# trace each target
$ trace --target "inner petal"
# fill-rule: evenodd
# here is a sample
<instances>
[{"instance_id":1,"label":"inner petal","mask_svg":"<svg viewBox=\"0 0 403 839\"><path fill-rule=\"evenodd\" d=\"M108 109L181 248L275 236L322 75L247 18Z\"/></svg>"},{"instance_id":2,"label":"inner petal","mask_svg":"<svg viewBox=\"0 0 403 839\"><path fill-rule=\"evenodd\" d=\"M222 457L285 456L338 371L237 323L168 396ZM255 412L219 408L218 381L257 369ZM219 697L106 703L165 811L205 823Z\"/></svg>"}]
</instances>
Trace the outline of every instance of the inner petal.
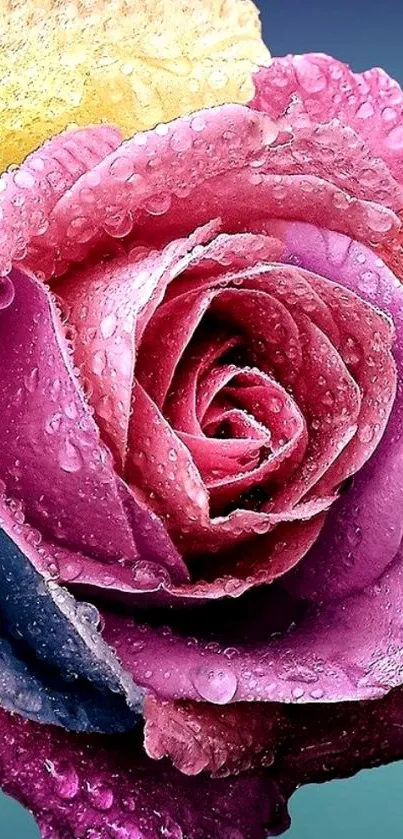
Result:
<instances>
[{"instance_id":1,"label":"inner petal","mask_svg":"<svg viewBox=\"0 0 403 839\"><path fill-rule=\"evenodd\" d=\"M126 253L107 259L100 259L81 268L73 268L69 275L58 282L56 287L71 334L75 361L87 390L87 395L95 414L103 438L113 453L118 470L123 473L125 465L137 343L155 309L163 297L168 283L185 267L194 247L207 239L215 228L214 223L194 232L187 240L179 240L158 251L139 246Z\"/></svg>"},{"instance_id":2,"label":"inner petal","mask_svg":"<svg viewBox=\"0 0 403 839\"><path fill-rule=\"evenodd\" d=\"M308 436L305 421L297 405L281 386L270 377L257 370L247 368L235 374L222 392L225 400L243 412L245 417L250 416L260 428L267 429L267 439L259 442L259 458L257 462L247 465L240 462L237 475L211 476L211 478L204 475L203 465L199 460L199 467L206 481L210 494L212 508L217 511L229 504L234 503L241 508L255 502L259 505L270 498L276 487L281 486L301 461L306 451Z\"/></svg>"}]
</instances>

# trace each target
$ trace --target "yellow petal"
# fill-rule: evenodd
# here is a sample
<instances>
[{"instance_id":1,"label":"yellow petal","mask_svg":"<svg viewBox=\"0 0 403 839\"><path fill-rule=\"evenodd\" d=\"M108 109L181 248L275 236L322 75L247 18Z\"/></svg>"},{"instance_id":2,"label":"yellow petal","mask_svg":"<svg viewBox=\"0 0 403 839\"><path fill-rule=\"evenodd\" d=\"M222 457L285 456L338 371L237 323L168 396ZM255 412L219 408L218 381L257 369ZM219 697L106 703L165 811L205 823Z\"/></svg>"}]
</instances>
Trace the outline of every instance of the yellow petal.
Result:
<instances>
[{"instance_id":1,"label":"yellow petal","mask_svg":"<svg viewBox=\"0 0 403 839\"><path fill-rule=\"evenodd\" d=\"M246 102L253 94L252 73L258 65L269 63L270 55L262 42L258 12L251 0L94 0L0 0L0 169L17 162L51 135L70 126L105 121L119 124L126 136L199 108L231 101Z\"/></svg>"}]
</instances>

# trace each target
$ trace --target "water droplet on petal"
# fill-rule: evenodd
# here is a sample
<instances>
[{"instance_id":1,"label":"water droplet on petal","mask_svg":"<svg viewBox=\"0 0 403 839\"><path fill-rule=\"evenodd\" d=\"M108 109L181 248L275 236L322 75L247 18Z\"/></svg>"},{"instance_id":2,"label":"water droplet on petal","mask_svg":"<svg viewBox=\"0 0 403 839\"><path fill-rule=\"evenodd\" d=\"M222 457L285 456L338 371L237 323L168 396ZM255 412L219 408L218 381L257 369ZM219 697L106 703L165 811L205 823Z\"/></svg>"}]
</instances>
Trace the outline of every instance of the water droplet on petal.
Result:
<instances>
[{"instance_id":1,"label":"water droplet on petal","mask_svg":"<svg viewBox=\"0 0 403 839\"><path fill-rule=\"evenodd\" d=\"M166 569L152 562L143 560L135 563L132 568L133 581L136 587L144 588L157 587L161 586L163 583L168 584L169 582L169 575Z\"/></svg>"},{"instance_id":2,"label":"water droplet on petal","mask_svg":"<svg viewBox=\"0 0 403 839\"><path fill-rule=\"evenodd\" d=\"M393 150L400 151L403 147L403 126L400 124L393 128L387 136L385 141L387 146Z\"/></svg>"},{"instance_id":3,"label":"water droplet on petal","mask_svg":"<svg viewBox=\"0 0 403 839\"><path fill-rule=\"evenodd\" d=\"M48 434L52 434L56 433L59 429L61 425L62 420L62 416L60 413L56 413L49 417L45 424L45 430Z\"/></svg>"},{"instance_id":4,"label":"water droplet on petal","mask_svg":"<svg viewBox=\"0 0 403 839\"><path fill-rule=\"evenodd\" d=\"M216 666L212 667L202 666L193 671L191 678L195 688L201 697L206 700L215 704L225 704L231 701L235 695L237 688L237 678L234 672L225 666Z\"/></svg>"},{"instance_id":5,"label":"water droplet on petal","mask_svg":"<svg viewBox=\"0 0 403 839\"><path fill-rule=\"evenodd\" d=\"M132 160L127 156L123 156L121 155L111 162L109 169L111 176L118 180L125 180L129 179L134 172L134 165Z\"/></svg>"},{"instance_id":6,"label":"water droplet on petal","mask_svg":"<svg viewBox=\"0 0 403 839\"><path fill-rule=\"evenodd\" d=\"M64 581L69 582L74 580L81 576L83 569L83 564L77 560L70 560L63 565L63 569L62 576Z\"/></svg>"},{"instance_id":7,"label":"water droplet on petal","mask_svg":"<svg viewBox=\"0 0 403 839\"><path fill-rule=\"evenodd\" d=\"M104 350L97 350L94 354L92 361L92 369L94 373L98 376L102 374L106 367L107 359L106 354Z\"/></svg>"},{"instance_id":8,"label":"water droplet on petal","mask_svg":"<svg viewBox=\"0 0 403 839\"><path fill-rule=\"evenodd\" d=\"M90 603L84 602L79 602L77 605L77 615L80 620L97 627L100 619L100 615L97 607Z\"/></svg>"},{"instance_id":9,"label":"water droplet on petal","mask_svg":"<svg viewBox=\"0 0 403 839\"><path fill-rule=\"evenodd\" d=\"M37 388L39 380L39 371L37 367L34 367L24 378L24 383L26 388L30 393L34 393Z\"/></svg>"},{"instance_id":10,"label":"water droplet on petal","mask_svg":"<svg viewBox=\"0 0 403 839\"><path fill-rule=\"evenodd\" d=\"M100 329L102 334L105 339L112 337L116 329L117 323L117 319L115 313L111 313L104 317L101 322Z\"/></svg>"},{"instance_id":11,"label":"water droplet on petal","mask_svg":"<svg viewBox=\"0 0 403 839\"><path fill-rule=\"evenodd\" d=\"M156 216L165 214L169 209L171 205L171 196L167 193L162 193L158 195L150 196L147 200L144 206L146 211L150 214Z\"/></svg>"},{"instance_id":12,"label":"water droplet on petal","mask_svg":"<svg viewBox=\"0 0 403 839\"><path fill-rule=\"evenodd\" d=\"M54 790L59 797L65 800L71 800L75 798L79 789L79 779L77 773L72 765L66 761L59 761L45 760L45 767L53 779Z\"/></svg>"},{"instance_id":13,"label":"water droplet on petal","mask_svg":"<svg viewBox=\"0 0 403 839\"><path fill-rule=\"evenodd\" d=\"M82 468L83 462L81 454L78 448L72 443L67 440L63 448L59 453L59 464L62 470L68 473L78 472Z\"/></svg>"},{"instance_id":14,"label":"water droplet on petal","mask_svg":"<svg viewBox=\"0 0 403 839\"><path fill-rule=\"evenodd\" d=\"M375 431L374 426L367 424L358 429L358 436L359 440L363 443L369 443L373 439Z\"/></svg>"},{"instance_id":15,"label":"water droplet on petal","mask_svg":"<svg viewBox=\"0 0 403 839\"><path fill-rule=\"evenodd\" d=\"M292 692L293 697L296 699L302 698L305 692L304 689L300 688L294 688Z\"/></svg>"},{"instance_id":16,"label":"water droplet on petal","mask_svg":"<svg viewBox=\"0 0 403 839\"><path fill-rule=\"evenodd\" d=\"M65 413L68 418L73 420L77 418L77 410L76 406L74 402L71 402L66 405L65 405L64 409Z\"/></svg>"},{"instance_id":17,"label":"water droplet on petal","mask_svg":"<svg viewBox=\"0 0 403 839\"><path fill-rule=\"evenodd\" d=\"M314 699L321 699L323 696L324 695L324 691L320 688L316 688L310 692L310 696Z\"/></svg>"},{"instance_id":18,"label":"water droplet on petal","mask_svg":"<svg viewBox=\"0 0 403 839\"><path fill-rule=\"evenodd\" d=\"M15 288L13 282L8 276L0 278L0 310L6 308L11 305L14 299L15 295Z\"/></svg>"},{"instance_id":19,"label":"water droplet on petal","mask_svg":"<svg viewBox=\"0 0 403 839\"><path fill-rule=\"evenodd\" d=\"M86 786L86 791L88 799L94 808L103 812L110 810L114 802L114 795L112 789L101 780L96 780L92 781L87 781Z\"/></svg>"},{"instance_id":20,"label":"water droplet on petal","mask_svg":"<svg viewBox=\"0 0 403 839\"><path fill-rule=\"evenodd\" d=\"M367 270L361 274L358 283L358 288L362 291L372 295L375 294L378 290L380 282L380 277L378 273L371 270Z\"/></svg>"},{"instance_id":21,"label":"water droplet on petal","mask_svg":"<svg viewBox=\"0 0 403 839\"><path fill-rule=\"evenodd\" d=\"M15 184L19 187L28 189L32 188L35 184L35 177L32 173L28 171L23 169L19 169L14 175L13 179Z\"/></svg>"}]
</instances>

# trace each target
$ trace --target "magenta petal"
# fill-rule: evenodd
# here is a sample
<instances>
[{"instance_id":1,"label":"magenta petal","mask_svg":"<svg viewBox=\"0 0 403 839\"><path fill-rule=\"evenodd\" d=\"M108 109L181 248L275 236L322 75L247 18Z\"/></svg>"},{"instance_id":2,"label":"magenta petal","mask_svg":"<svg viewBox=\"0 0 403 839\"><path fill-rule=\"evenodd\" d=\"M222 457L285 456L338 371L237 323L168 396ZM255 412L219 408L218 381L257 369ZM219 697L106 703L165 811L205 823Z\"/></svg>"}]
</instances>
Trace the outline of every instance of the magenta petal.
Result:
<instances>
[{"instance_id":1,"label":"magenta petal","mask_svg":"<svg viewBox=\"0 0 403 839\"><path fill-rule=\"evenodd\" d=\"M401 393L403 370L403 289L399 281L377 256L367 248L343 236L302 224L288 224L283 226L284 260L298 257L303 267L345 286L391 317L395 325L396 339L393 351L398 373L398 391L390 419L378 448L356 477L352 489L340 499L330 513L320 538L310 554L286 583L298 595L320 600L343 596L376 580L395 556L403 535L403 491L401 478L403 459L403 404ZM389 379L384 385L385 410L390 410L390 390L395 383ZM361 435L370 436L376 432L368 426L361 429ZM278 235L279 227L275 226Z\"/></svg>"},{"instance_id":2,"label":"magenta petal","mask_svg":"<svg viewBox=\"0 0 403 839\"><path fill-rule=\"evenodd\" d=\"M0 770L1 787L33 812L38 822L43 839L68 836L72 839L157 839L164 836L192 839L265 839L268 829L278 830L287 823L285 803L275 781L262 772L253 772L230 779L213 780L206 776L199 779L189 779L168 764L149 760L137 736L113 737L81 737L46 726L39 726L0 711L0 736L6 759Z\"/></svg>"},{"instance_id":3,"label":"magenta petal","mask_svg":"<svg viewBox=\"0 0 403 839\"><path fill-rule=\"evenodd\" d=\"M0 310L1 330L3 417L0 434L0 474L9 492L24 504L25 513L31 524L36 525L43 535L62 545L105 562L124 558L131 563L140 558L145 542L134 532L121 499L121 484L113 470L110 453L100 444L99 433L82 393L73 369L57 312L51 297L44 286L25 273L15 270L10 276L15 288L15 296L11 305ZM152 548L153 535L162 546L158 532L163 525L141 510L129 494L128 505L135 506L137 516L148 517L150 552ZM184 568L182 561L177 554L176 566Z\"/></svg>"},{"instance_id":4,"label":"magenta petal","mask_svg":"<svg viewBox=\"0 0 403 839\"><path fill-rule=\"evenodd\" d=\"M97 429L81 393L74 373L56 309L45 287L23 272L15 271L11 275L16 291L13 305L0 311L1 329L3 416L0 434L0 473L9 491L24 502L27 516L40 530L73 547L95 553L101 558L117 558L123 554L133 559L137 556L133 538L118 496L115 477L107 451L101 447Z\"/></svg>"},{"instance_id":5,"label":"magenta petal","mask_svg":"<svg viewBox=\"0 0 403 839\"><path fill-rule=\"evenodd\" d=\"M252 700L282 702L330 702L379 698L401 682L403 620L400 606L403 595L403 559L399 556L392 567L371 587L340 602L306 609L297 619L294 627L282 636L253 644L231 643L230 654L224 643L210 644L204 641L190 641L184 636L168 634L165 630L135 625L132 620L106 614L105 636L137 683L164 699L190 699L218 704Z\"/></svg>"}]
</instances>

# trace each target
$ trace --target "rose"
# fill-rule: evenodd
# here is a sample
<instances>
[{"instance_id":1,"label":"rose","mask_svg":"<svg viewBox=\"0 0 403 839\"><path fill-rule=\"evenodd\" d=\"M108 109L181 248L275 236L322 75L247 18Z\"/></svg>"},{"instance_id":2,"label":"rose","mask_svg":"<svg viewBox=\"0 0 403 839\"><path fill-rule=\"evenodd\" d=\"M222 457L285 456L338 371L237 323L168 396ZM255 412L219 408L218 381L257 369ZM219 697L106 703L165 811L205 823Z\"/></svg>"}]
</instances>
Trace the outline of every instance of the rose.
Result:
<instances>
[{"instance_id":1,"label":"rose","mask_svg":"<svg viewBox=\"0 0 403 839\"><path fill-rule=\"evenodd\" d=\"M399 89L376 71L361 78L324 56L277 61L257 78L257 96L251 107L228 106L196 113L122 144L115 130L104 127L60 136L3 178L1 322L3 418L2 432L4 618L8 633L35 652L42 663L24 662L25 647L3 648L12 677L5 683L3 705L31 717L79 729L123 730L133 725L145 699L146 749L153 758L169 754L177 767L192 775L207 769L219 776L269 763L285 712L264 702L318 702L378 698L400 683L400 438L401 292L400 281ZM76 769L50 761L47 769L59 799L75 801L80 787ZM103 771L88 791L92 806L103 814L113 807ZM119 837L141 830L132 815L109 831ZM360 124L370 106L375 114L368 137ZM66 153L79 163L79 172L65 172ZM81 601L89 597L101 608L102 626L97 608ZM259 792L258 773L248 776ZM238 735L247 724L247 745ZM82 830L72 813L71 830ZM45 832L54 817L43 815Z\"/></svg>"}]
</instances>

